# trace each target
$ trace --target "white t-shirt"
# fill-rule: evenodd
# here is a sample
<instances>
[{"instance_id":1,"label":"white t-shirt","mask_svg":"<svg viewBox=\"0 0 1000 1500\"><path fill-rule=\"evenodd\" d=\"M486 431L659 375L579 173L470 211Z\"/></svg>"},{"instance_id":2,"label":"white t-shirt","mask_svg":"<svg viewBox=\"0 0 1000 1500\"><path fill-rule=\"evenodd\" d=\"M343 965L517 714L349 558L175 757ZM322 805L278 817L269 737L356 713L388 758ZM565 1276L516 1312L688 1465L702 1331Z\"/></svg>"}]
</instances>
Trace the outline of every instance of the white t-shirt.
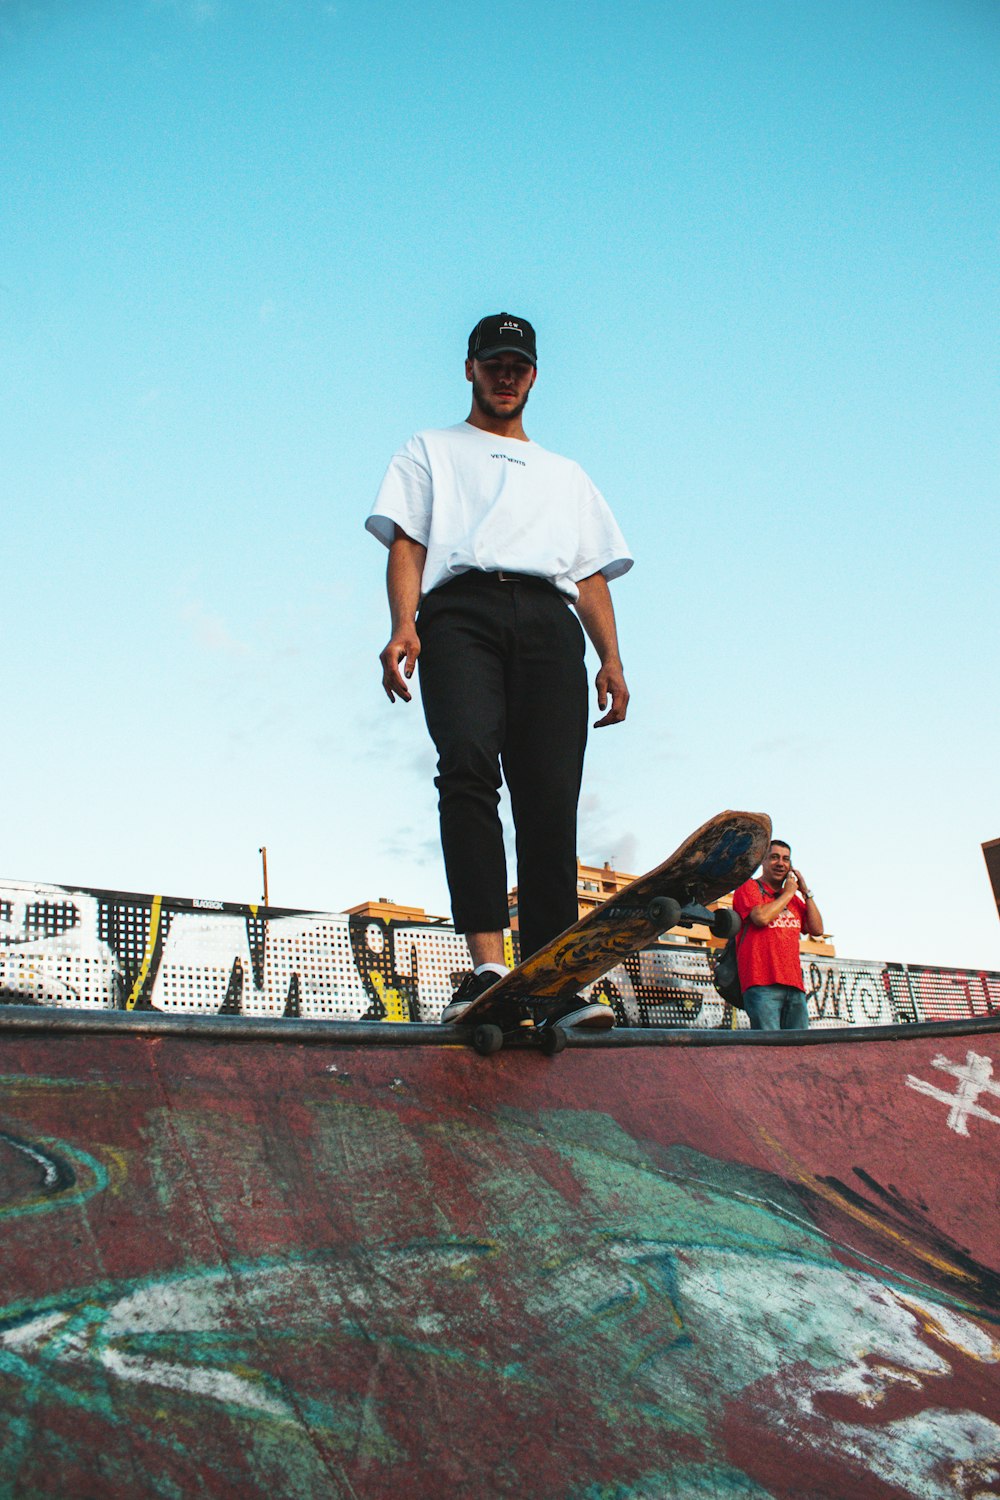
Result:
<instances>
[{"instance_id":1,"label":"white t-shirt","mask_svg":"<svg viewBox=\"0 0 1000 1500\"><path fill-rule=\"evenodd\" d=\"M579 465L530 441L502 438L463 422L452 427L418 432L392 458L365 527L388 547L397 527L428 550L421 583L424 595L460 572L505 570L545 577L571 600L578 598L577 581L600 571L610 580L626 572L634 563L621 532L603 496Z\"/></svg>"}]
</instances>

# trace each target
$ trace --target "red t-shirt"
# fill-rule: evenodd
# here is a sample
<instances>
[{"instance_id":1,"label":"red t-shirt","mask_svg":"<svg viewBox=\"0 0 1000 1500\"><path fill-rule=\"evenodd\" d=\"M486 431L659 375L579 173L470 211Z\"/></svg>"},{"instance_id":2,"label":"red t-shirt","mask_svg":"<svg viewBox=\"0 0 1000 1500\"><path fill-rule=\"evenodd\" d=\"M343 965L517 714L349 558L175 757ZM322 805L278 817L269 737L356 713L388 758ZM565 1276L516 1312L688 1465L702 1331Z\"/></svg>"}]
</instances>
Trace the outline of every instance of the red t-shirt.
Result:
<instances>
[{"instance_id":1,"label":"red t-shirt","mask_svg":"<svg viewBox=\"0 0 1000 1500\"><path fill-rule=\"evenodd\" d=\"M748 879L734 894L733 907L744 923L737 940L737 956L740 984L744 991L752 986L778 984L804 990L800 955L799 938L804 926L806 903L797 893L782 912L766 927L759 927L747 919L751 908L773 901L779 893L763 882L763 893L756 879Z\"/></svg>"}]
</instances>

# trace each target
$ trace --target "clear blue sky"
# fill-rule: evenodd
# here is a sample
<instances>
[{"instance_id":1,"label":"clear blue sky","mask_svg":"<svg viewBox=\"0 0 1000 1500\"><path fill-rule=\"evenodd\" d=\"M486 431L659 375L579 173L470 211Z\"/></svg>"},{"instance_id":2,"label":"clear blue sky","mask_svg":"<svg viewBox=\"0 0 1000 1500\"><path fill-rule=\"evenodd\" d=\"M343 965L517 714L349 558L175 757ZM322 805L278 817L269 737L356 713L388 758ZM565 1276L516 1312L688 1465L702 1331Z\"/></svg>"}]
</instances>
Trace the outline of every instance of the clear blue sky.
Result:
<instances>
[{"instance_id":1,"label":"clear blue sky","mask_svg":"<svg viewBox=\"0 0 1000 1500\"><path fill-rule=\"evenodd\" d=\"M844 955L1000 968L1000 931L979 844L998 835L997 396L1000 10L992 0L691 0L405 5L297 0L0 0L0 497L3 507L3 876L242 900L260 897L259 845L268 845L273 902L336 909L379 894L447 911L437 848L433 761L418 705L389 707L379 685L377 655L387 636L383 552L361 526L390 454L413 430L466 416L465 338L485 311L527 315L540 332L540 377L525 417L532 437L581 461L610 500L638 560L615 590L633 705L627 725L592 735L579 840L582 857L640 871L656 863L705 817L726 806L767 810L793 847Z\"/></svg>"}]
</instances>

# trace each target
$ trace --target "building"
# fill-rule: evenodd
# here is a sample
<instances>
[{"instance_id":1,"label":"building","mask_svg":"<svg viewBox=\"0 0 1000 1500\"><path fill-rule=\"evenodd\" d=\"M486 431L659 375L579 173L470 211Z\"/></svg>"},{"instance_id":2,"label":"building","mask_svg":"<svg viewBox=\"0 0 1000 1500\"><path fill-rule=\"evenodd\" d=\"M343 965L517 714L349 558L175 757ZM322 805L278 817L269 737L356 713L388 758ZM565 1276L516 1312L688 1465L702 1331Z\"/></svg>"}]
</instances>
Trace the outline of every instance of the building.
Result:
<instances>
[{"instance_id":1,"label":"building","mask_svg":"<svg viewBox=\"0 0 1000 1500\"><path fill-rule=\"evenodd\" d=\"M400 904L387 897L381 897L374 901L366 901L345 910L344 915L403 924L439 926L450 925L448 918L430 915L421 907Z\"/></svg>"}]
</instances>

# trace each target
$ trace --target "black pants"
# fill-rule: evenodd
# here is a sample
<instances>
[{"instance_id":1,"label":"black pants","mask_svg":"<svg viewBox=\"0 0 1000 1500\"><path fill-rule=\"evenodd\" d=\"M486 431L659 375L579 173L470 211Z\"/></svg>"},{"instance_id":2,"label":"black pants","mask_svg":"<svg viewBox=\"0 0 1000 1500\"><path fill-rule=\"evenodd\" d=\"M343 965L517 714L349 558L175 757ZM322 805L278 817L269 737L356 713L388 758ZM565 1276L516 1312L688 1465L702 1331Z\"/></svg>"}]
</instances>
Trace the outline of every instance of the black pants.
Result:
<instances>
[{"instance_id":1,"label":"black pants","mask_svg":"<svg viewBox=\"0 0 1000 1500\"><path fill-rule=\"evenodd\" d=\"M508 925L506 864L498 808L502 769L510 794L516 833L519 932L522 958L535 951L577 919L576 820L587 732L588 689L584 660L584 637L579 621L561 594L542 581L502 581L499 574L468 572L429 593L418 614L420 687L427 725L438 752L438 786L442 844L456 930L460 932L497 931Z\"/></svg>"}]
</instances>

